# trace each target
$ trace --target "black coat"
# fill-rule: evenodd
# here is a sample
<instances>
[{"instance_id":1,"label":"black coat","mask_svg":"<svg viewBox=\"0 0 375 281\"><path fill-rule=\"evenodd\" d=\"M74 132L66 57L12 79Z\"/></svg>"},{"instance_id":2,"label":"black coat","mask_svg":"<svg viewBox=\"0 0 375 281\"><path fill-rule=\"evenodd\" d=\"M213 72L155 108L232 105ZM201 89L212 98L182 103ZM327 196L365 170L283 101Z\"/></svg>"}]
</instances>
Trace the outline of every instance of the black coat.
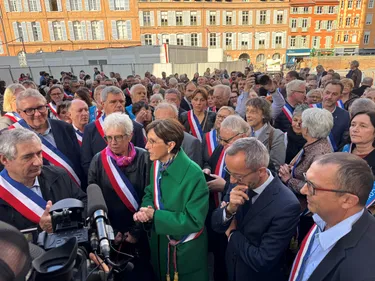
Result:
<instances>
[{"instance_id":1,"label":"black coat","mask_svg":"<svg viewBox=\"0 0 375 281\"><path fill-rule=\"evenodd\" d=\"M114 230L124 233L128 231L134 226L133 213L126 207L117 194L112 185L104 168L100 153L97 153L92 160L88 173L88 184L96 183L102 190L105 201L108 208L108 217ZM128 166L121 169L132 184L138 196L139 201L138 203L140 204L144 194L144 189L149 183L149 175L151 164L147 151L141 148L135 147L136 151L136 155L132 163Z\"/></svg>"},{"instance_id":2,"label":"black coat","mask_svg":"<svg viewBox=\"0 0 375 281\"><path fill-rule=\"evenodd\" d=\"M74 198L80 200L87 206L87 199L86 195L71 179L65 170L59 167L53 166L43 166L42 171L38 178L39 183L42 194L45 201L51 200L53 204L63 199L70 198ZM21 230L34 227L37 225L30 221L22 215L15 209L2 199L0 199L0 220L10 224Z\"/></svg>"},{"instance_id":3,"label":"black coat","mask_svg":"<svg viewBox=\"0 0 375 281\"><path fill-rule=\"evenodd\" d=\"M107 145L107 144L100 134L96 127L95 122L93 122L85 126L84 132L81 149L81 162L85 175L88 175L88 170L90 166L91 161L96 154L104 149ZM143 133L142 131L143 127L142 125L132 120L133 124L133 136L131 141L135 146L143 148L145 147L145 143Z\"/></svg>"},{"instance_id":4,"label":"black coat","mask_svg":"<svg viewBox=\"0 0 375 281\"><path fill-rule=\"evenodd\" d=\"M306 142L302 135L296 135L291 126L287 131L287 141L286 156L285 163L290 163L291 161L298 153L303 147Z\"/></svg>"},{"instance_id":5,"label":"black coat","mask_svg":"<svg viewBox=\"0 0 375 281\"><path fill-rule=\"evenodd\" d=\"M359 97L361 97L366 89L371 86L363 85L362 86L356 89L352 90L353 91L351 92Z\"/></svg>"},{"instance_id":6,"label":"black coat","mask_svg":"<svg viewBox=\"0 0 375 281\"><path fill-rule=\"evenodd\" d=\"M274 128L279 129L284 132L285 132L291 127L291 123L285 114L284 111L281 111L281 112L277 117L274 122ZM294 108L290 105L293 109L294 111Z\"/></svg>"},{"instance_id":7,"label":"black coat","mask_svg":"<svg viewBox=\"0 0 375 281\"><path fill-rule=\"evenodd\" d=\"M205 111L205 116L201 124L203 133L206 133L210 131L214 126L216 118L216 114L215 112L211 112ZM184 125L185 129L186 132L191 133L191 130L190 125L188 119L188 112L185 112L181 114L180 119L181 123Z\"/></svg>"}]
</instances>

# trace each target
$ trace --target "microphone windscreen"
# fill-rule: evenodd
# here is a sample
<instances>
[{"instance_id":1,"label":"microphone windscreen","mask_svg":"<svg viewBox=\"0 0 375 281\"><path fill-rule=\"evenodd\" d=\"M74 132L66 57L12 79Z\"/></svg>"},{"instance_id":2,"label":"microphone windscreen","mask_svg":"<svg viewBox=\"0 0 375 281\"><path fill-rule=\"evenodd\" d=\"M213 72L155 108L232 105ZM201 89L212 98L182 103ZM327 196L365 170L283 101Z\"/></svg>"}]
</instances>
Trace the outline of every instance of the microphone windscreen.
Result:
<instances>
[{"instance_id":1,"label":"microphone windscreen","mask_svg":"<svg viewBox=\"0 0 375 281\"><path fill-rule=\"evenodd\" d=\"M103 194L99 186L95 184L90 184L87 189L88 207L88 216L92 216L94 212L98 210L102 210L108 213L108 210L104 199Z\"/></svg>"}]
</instances>

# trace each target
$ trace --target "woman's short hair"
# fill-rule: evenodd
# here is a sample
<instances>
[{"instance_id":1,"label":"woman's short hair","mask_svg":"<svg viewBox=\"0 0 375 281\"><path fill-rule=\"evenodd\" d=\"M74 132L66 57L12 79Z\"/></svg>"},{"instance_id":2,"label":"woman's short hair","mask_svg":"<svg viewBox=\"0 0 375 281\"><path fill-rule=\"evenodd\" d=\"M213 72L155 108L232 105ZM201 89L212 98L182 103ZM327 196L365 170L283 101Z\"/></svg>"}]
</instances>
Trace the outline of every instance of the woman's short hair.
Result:
<instances>
[{"instance_id":1,"label":"woman's short hair","mask_svg":"<svg viewBox=\"0 0 375 281\"><path fill-rule=\"evenodd\" d=\"M110 128L121 129L123 130L125 135L130 136L133 132L133 124L131 120L127 114L124 114L119 112L115 112L107 116L104 120L103 125L104 133L106 133Z\"/></svg>"},{"instance_id":2,"label":"woman's short hair","mask_svg":"<svg viewBox=\"0 0 375 281\"><path fill-rule=\"evenodd\" d=\"M250 125L243 119L239 116L235 115L231 115L227 117L226 117L221 124L220 130L221 129L228 129L235 133L240 134L244 134L247 136L251 135L250 134Z\"/></svg>"},{"instance_id":3,"label":"woman's short hair","mask_svg":"<svg viewBox=\"0 0 375 281\"><path fill-rule=\"evenodd\" d=\"M360 99L355 99L349 108L349 112L350 116L355 116L357 113L362 112L372 111L375 112L375 104L371 99L365 98L358 98Z\"/></svg>"},{"instance_id":4,"label":"woman's short hair","mask_svg":"<svg viewBox=\"0 0 375 281\"><path fill-rule=\"evenodd\" d=\"M373 127L375 128L375 111L360 111L362 112L358 112L354 115L353 116L350 121L350 125L352 122L352 121L356 116L361 115L366 115L368 116ZM375 146L375 137L374 135L374 139L372 145L374 148Z\"/></svg>"},{"instance_id":5,"label":"woman's short hair","mask_svg":"<svg viewBox=\"0 0 375 281\"><path fill-rule=\"evenodd\" d=\"M69 100L65 100L67 101L64 101L58 105L57 106L56 110L58 115L62 113L61 112L65 109L68 111L71 105L71 101Z\"/></svg>"},{"instance_id":6,"label":"woman's short hair","mask_svg":"<svg viewBox=\"0 0 375 281\"><path fill-rule=\"evenodd\" d=\"M268 123L272 120L271 113L271 107L270 103L263 98L257 97L255 98L253 98L249 99L246 103L246 107L252 106L253 107L262 111L263 119L263 124Z\"/></svg>"},{"instance_id":7,"label":"woman's short hair","mask_svg":"<svg viewBox=\"0 0 375 281\"><path fill-rule=\"evenodd\" d=\"M26 89L23 85L16 83L15 84L11 84L5 89L3 101L3 111L6 112L11 112L12 110L12 104L16 98L15 93L15 91L18 89L22 89L20 90L25 91Z\"/></svg>"},{"instance_id":8,"label":"woman's short hair","mask_svg":"<svg viewBox=\"0 0 375 281\"><path fill-rule=\"evenodd\" d=\"M162 102L164 100L162 94L153 94L150 98L150 102L155 101L153 100L158 100Z\"/></svg>"},{"instance_id":9,"label":"woman's short hair","mask_svg":"<svg viewBox=\"0 0 375 281\"><path fill-rule=\"evenodd\" d=\"M83 87L81 87L76 90L75 94L79 96L79 98L85 102L88 106L89 107L93 106L92 105L92 100L90 96L90 93L88 89Z\"/></svg>"},{"instance_id":10,"label":"woman's short hair","mask_svg":"<svg viewBox=\"0 0 375 281\"><path fill-rule=\"evenodd\" d=\"M54 86L53 84L53 86L49 88L47 95L47 102L50 102L51 100L51 96L50 96L52 91L55 89L59 89L61 94L64 94L64 90L62 86L62 85L55 84Z\"/></svg>"},{"instance_id":11,"label":"woman's short hair","mask_svg":"<svg viewBox=\"0 0 375 281\"><path fill-rule=\"evenodd\" d=\"M207 101L208 97L208 95L207 91L204 87L200 87L200 86L196 88L196 89L191 96L191 99L194 99L197 94L201 94L203 98L203 99Z\"/></svg>"},{"instance_id":12,"label":"woman's short hair","mask_svg":"<svg viewBox=\"0 0 375 281\"><path fill-rule=\"evenodd\" d=\"M315 93L316 93L320 94L321 98L323 94L323 89L319 88L315 89L311 89L311 90L307 92L306 96L309 97Z\"/></svg>"},{"instance_id":13,"label":"woman's short hair","mask_svg":"<svg viewBox=\"0 0 375 281\"><path fill-rule=\"evenodd\" d=\"M136 115L143 109L141 108L145 108L147 111L149 108L148 104L143 101L139 101L139 102L134 103L132 107L132 112L135 116Z\"/></svg>"},{"instance_id":14,"label":"woman's short hair","mask_svg":"<svg viewBox=\"0 0 375 281\"><path fill-rule=\"evenodd\" d=\"M220 111L225 110L229 111L230 113L230 115L235 115L236 113L234 109L232 108L234 107L226 106L222 106L217 112L218 115Z\"/></svg>"},{"instance_id":15,"label":"woman's short hair","mask_svg":"<svg viewBox=\"0 0 375 281\"><path fill-rule=\"evenodd\" d=\"M299 104L301 105L297 105L293 113L293 117L298 115L302 115L303 111L304 111L310 108L307 104Z\"/></svg>"},{"instance_id":16,"label":"woman's short hair","mask_svg":"<svg viewBox=\"0 0 375 281\"><path fill-rule=\"evenodd\" d=\"M346 86L351 88L351 90L354 86L354 83L352 79L346 78L341 79L340 81L344 86L344 87Z\"/></svg>"},{"instance_id":17,"label":"woman's short hair","mask_svg":"<svg viewBox=\"0 0 375 281\"><path fill-rule=\"evenodd\" d=\"M315 108L310 108L303 111L302 116L302 128L307 128L309 134L312 138L321 139L326 138L330 133L332 129L333 125L333 120L332 113L325 109Z\"/></svg>"},{"instance_id":18,"label":"woman's short hair","mask_svg":"<svg viewBox=\"0 0 375 281\"><path fill-rule=\"evenodd\" d=\"M166 119L164 120L156 120L151 123L146 127L146 130L147 134L150 130L154 130L155 134L167 144L170 142L175 142L175 146L172 150L171 153L176 153L179 151L183 141L184 137L184 127L177 121L179 120L171 119Z\"/></svg>"}]
</instances>

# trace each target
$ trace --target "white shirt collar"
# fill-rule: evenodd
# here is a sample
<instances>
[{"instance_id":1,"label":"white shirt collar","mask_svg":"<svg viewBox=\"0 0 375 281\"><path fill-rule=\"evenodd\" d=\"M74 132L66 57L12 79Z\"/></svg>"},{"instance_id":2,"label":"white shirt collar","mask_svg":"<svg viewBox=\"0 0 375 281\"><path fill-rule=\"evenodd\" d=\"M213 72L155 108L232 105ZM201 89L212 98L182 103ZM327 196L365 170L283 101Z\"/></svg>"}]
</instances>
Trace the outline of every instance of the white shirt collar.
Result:
<instances>
[{"instance_id":1,"label":"white shirt collar","mask_svg":"<svg viewBox=\"0 0 375 281\"><path fill-rule=\"evenodd\" d=\"M270 170L267 169L268 177L268 179L260 186L252 190L259 195L265 190L265 189L272 181L274 178L274 177L270 171Z\"/></svg>"}]
</instances>

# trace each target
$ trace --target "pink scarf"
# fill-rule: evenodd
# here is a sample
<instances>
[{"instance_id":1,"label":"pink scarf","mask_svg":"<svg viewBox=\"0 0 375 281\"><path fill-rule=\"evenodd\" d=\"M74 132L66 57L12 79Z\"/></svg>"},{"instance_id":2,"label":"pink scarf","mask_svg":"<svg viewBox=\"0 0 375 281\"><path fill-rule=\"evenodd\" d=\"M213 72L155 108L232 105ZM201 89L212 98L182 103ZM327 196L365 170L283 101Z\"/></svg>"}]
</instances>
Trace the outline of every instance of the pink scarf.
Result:
<instances>
[{"instance_id":1,"label":"pink scarf","mask_svg":"<svg viewBox=\"0 0 375 281\"><path fill-rule=\"evenodd\" d=\"M108 155L113 159L114 159L119 167L128 166L131 164L134 159L136 155L136 151L133 144L130 141L129 143L129 156L118 156L113 153L107 145L106 149L107 155Z\"/></svg>"}]
</instances>

